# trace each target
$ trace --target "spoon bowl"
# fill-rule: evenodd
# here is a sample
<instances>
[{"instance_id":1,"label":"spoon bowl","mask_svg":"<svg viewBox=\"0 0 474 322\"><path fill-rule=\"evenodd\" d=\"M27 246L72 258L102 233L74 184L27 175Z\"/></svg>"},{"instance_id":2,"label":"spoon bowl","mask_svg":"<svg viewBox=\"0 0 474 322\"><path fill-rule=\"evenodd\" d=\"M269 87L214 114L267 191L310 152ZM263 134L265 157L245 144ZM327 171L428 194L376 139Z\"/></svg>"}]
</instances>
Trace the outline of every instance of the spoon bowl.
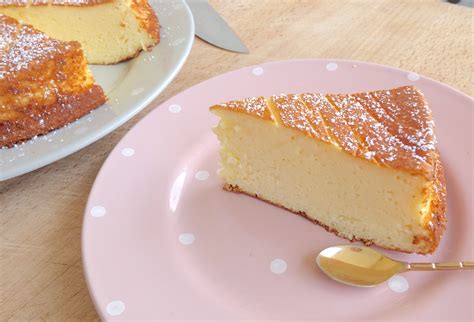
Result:
<instances>
[{"instance_id":1,"label":"spoon bowl","mask_svg":"<svg viewBox=\"0 0 474 322\"><path fill-rule=\"evenodd\" d=\"M394 275L407 270L408 264L394 260L368 247L351 245L341 245L327 248L320 252L315 260L317 264L323 272L336 281L354 286L369 287L378 285L384 282Z\"/></svg>"},{"instance_id":2,"label":"spoon bowl","mask_svg":"<svg viewBox=\"0 0 474 322\"><path fill-rule=\"evenodd\" d=\"M340 245L327 248L320 252L316 259L317 264L323 272L336 281L354 286L367 287L379 285L398 273L409 271L433 271L456 270L474 270L474 262L470 261L443 262L435 263L407 263L394 260L373 249L364 246L346 245Z\"/></svg>"}]
</instances>

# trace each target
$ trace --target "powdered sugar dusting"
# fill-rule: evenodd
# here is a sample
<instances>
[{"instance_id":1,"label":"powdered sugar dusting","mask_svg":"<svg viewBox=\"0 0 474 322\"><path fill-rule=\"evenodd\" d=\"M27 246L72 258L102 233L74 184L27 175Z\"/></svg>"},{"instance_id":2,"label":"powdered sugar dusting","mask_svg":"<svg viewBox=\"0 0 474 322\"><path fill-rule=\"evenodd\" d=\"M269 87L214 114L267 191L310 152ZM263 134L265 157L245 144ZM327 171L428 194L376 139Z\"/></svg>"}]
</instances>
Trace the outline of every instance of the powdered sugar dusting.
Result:
<instances>
[{"instance_id":1,"label":"powdered sugar dusting","mask_svg":"<svg viewBox=\"0 0 474 322\"><path fill-rule=\"evenodd\" d=\"M308 108L319 111L318 112L321 116L323 129L327 134L330 142L338 146L347 152L353 155L359 155L363 149L359 144L355 135L350 127L342 116L341 112L333 108L333 107L325 95L314 93L307 93L300 96Z\"/></svg>"},{"instance_id":2,"label":"powdered sugar dusting","mask_svg":"<svg viewBox=\"0 0 474 322\"><path fill-rule=\"evenodd\" d=\"M379 91L349 95L332 95L328 96L341 111L346 120L360 139L362 144L374 157L380 163L395 167L418 171L423 169L426 165L432 163L432 155L431 151L435 149L434 127L429 109L421 93L415 87L402 87L388 91ZM369 156L366 152L364 156Z\"/></svg>"},{"instance_id":3,"label":"powdered sugar dusting","mask_svg":"<svg viewBox=\"0 0 474 322\"><path fill-rule=\"evenodd\" d=\"M0 49L3 53L0 56L0 80L5 79L9 74L13 74L26 69L42 60L51 58L55 54L66 51L70 49L70 45L64 42L52 39L42 33L36 31L28 25L21 25L14 20L4 15L0 15L0 45Z\"/></svg>"},{"instance_id":4,"label":"powdered sugar dusting","mask_svg":"<svg viewBox=\"0 0 474 322\"><path fill-rule=\"evenodd\" d=\"M270 112L264 97L255 97L251 98L247 98L242 100L236 101L232 101L222 104L215 106L216 107L227 108L231 109L236 110L267 119L272 119L272 116Z\"/></svg>"},{"instance_id":5,"label":"powdered sugar dusting","mask_svg":"<svg viewBox=\"0 0 474 322\"><path fill-rule=\"evenodd\" d=\"M36 135L45 134L82 116L105 101L102 90L98 85L94 85L93 80L87 72L86 63L80 51L78 43L55 40L27 25L22 25L12 18L0 14L0 87L9 88L12 95L0 96L0 105L6 106L8 110L15 111L14 118L8 119L4 122L0 139L1 144L8 146ZM79 85L70 77L74 73L84 75L84 82ZM28 129L26 135L17 129ZM48 141L53 136L47 135ZM79 95L71 95L72 91Z\"/></svg>"},{"instance_id":6,"label":"powdered sugar dusting","mask_svg":"<svg viewBox=\"0 0 474 322\"><path fill-rule=\"evenodd\" d=\"M314 109L307 109L304 103L300 100L299 96L294 94L288 95L283 94L272 96L272 99L279 112L280 119L284 125L295 128L301 131L305 132L311 136L328 141L327 134L321 131L322 127L322 121L320 115Z\"/></svg>"},{"instance_id":7,"label":"powdered sugar dusting","mask_svg":"<svg viewBox=\"0 0 474 322\"><path fill-rule=\"evenodd\" d=\"M373 99L378 102L385 114L385 119L383 123L387 126L388 130L399 138L405 144L413 147L417 154L425 158L427 162L432 163L430 158L432 150L435 150L436 138L434 132L434 122L429 108L423 94L414 87L406 86L390 91L381 91L373 92Z\"/></svg>"}]
</instances>

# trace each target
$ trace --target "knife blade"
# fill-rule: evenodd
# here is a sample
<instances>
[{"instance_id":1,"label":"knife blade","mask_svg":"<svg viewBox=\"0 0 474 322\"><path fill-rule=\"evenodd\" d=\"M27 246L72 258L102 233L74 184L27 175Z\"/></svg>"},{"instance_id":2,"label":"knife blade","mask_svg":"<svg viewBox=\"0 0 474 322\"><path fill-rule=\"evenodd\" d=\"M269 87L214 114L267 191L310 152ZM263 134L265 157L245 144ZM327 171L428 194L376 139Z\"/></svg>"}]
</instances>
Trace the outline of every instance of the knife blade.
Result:
<instances>
[{"instance_id":1,"label":"knife blade","mask_svg":"<svg viewBox=\"0 0 474 322\"><path fill-rule=\"evenodd\" d=\"M459 4L459 5L471 8L474 8L474 0L445 0L449 3L454 4Z\"/></svg>"},{"instance_id":2,"label":"knife blade","mask_svg":"<svg viewBox=\"0 0 474 322\"><path fill-rule=\"evenodd\" d=\"M212 7L206 0L187 0L187 3L192 12L195 24L195 34L203 40L217 47L227 50L240 53L249 53L249 51L245 45L231 28L225 21Z\"/></svg>"}]
</instances>

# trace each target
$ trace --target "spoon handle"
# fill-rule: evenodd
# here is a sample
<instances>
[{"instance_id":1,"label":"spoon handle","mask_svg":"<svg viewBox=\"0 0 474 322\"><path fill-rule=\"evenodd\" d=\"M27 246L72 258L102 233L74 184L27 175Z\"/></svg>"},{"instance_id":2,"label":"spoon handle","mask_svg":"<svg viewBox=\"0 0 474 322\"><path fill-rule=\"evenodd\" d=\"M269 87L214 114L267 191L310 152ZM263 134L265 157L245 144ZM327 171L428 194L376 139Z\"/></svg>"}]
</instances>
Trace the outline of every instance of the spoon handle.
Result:
<instances>
[{"instance_id":1,"label":"spoon handle","mask_svg":"<svg viewBox=\"0 0 474 322\"><path fill-rule=\"evenodd\" d=\"M474 262L470 261L466 261L462 262L451 262L429 263L408 263L406 267L406 271L427 271L450 270L470 270L474 269Z\"/></svg>"}]
</instances>

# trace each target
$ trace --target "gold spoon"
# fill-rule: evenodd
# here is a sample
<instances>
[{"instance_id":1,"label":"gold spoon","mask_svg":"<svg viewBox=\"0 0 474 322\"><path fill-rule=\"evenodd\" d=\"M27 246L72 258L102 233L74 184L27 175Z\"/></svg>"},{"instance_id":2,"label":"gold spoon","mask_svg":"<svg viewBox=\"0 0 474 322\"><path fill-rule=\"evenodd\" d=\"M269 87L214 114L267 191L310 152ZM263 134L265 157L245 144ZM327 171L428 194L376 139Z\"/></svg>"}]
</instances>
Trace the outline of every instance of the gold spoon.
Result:
<instances>
[{"instance_id":1,"label":"gold spoon","mask_svg":"<svg viewBox=\"0 0 474 322\"><path fill-rule=\"evenodd\" d=\"M339 282L355 286L367 287L379 285L387 280L395 274L410 271L426 271L449 270L474 269L474 262L455 262L433 263L408 263L394 260L368 247L349 245L341 245L327 248L320 252L315 260L317 264L323 272L333 279Z\"/></svg>"}]
</instances>

